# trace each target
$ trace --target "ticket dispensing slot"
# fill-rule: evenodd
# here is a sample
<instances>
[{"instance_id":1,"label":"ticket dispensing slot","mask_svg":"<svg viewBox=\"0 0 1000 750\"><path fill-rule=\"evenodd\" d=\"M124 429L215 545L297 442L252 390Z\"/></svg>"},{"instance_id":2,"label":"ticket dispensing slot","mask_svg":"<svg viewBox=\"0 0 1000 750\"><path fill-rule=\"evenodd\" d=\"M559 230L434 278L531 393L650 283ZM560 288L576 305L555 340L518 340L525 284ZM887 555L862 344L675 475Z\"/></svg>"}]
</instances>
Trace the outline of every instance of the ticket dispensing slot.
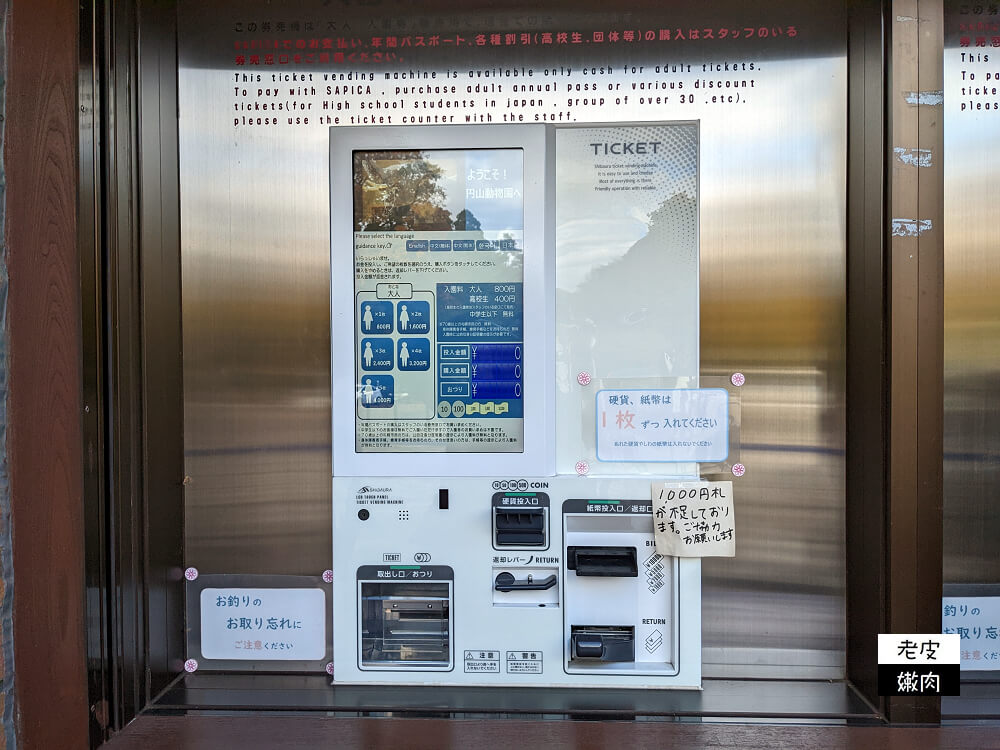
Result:
<instances>
[{"instance_id":1,"label":"ticket dispensing slot","mask_svg":"<svg viewBox=\"0 0 1000 750\"><path fill-rule=\"evenodd\" d=\"M407 581L391 582L359 581L359 668L364 669L447 669L451 668L452 638L451 584L446 581L439 582Z\"/></svg>"}]
</instances>

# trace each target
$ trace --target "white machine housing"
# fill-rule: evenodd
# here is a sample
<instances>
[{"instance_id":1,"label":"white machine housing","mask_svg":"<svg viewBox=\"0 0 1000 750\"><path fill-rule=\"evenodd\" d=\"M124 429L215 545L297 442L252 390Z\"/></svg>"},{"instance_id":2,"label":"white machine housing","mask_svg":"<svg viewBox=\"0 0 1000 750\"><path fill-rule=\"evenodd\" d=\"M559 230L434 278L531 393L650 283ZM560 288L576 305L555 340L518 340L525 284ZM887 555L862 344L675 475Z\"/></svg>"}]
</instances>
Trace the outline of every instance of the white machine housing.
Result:
<instances>
[{"instance_id":1,"label":"white machine housing","mask_svg":"<svg viewBox=\"0 0 1000 750\"><path fill-rule=\"evenodd\" d=\"M333 683L618 688L701 688L701 560L660 557L654 552L651 484L698 479L698 464L649 459L604 461L596 454L596 391L699 387L698 124L687 122L602 126L486 125L331 129L331 332L333 428ZM361 414L363 336L356 293L354 233L358 228L352 171L357 152L512 149L523 152L523 243L515 260L523 269L523 449L512 452L464 452L461 444L424 452L389 447L382 452L356 448L356 414ZM617 148L623 142L648 143L650 148ZM447 253L413 254L433 262ZM623 178L638 187L620 189Z\"/></svg>"}]
</instances>

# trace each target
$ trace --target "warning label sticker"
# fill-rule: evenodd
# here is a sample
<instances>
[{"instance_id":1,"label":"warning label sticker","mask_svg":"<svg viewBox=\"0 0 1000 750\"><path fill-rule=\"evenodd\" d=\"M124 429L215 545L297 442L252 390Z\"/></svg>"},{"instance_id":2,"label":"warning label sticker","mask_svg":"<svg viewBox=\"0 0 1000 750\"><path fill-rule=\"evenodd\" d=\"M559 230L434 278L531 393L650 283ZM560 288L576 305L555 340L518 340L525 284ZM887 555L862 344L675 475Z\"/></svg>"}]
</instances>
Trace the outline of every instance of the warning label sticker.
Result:
<instances>
[{"instance_id":1,"label":"warning label sticker","mask_svg":"<svg viewBox=\"0 0 1000 750\"><path fill-rule=\"evenodd\" d=\"M542 651L507 651L506 656L506 671L510 674L541 674L543 671Z\"/></svg>"},{"instance_id":2,"label":"warning label sticker","mask_svg":"<svg viewBox=\"0 0 1000 750\"><path fill-rule=\"evenodd\" d=\"M500 673L500 652L496 650L466 650L464 653L464 671L467 673Z\"/></svg>"}]
</instances>

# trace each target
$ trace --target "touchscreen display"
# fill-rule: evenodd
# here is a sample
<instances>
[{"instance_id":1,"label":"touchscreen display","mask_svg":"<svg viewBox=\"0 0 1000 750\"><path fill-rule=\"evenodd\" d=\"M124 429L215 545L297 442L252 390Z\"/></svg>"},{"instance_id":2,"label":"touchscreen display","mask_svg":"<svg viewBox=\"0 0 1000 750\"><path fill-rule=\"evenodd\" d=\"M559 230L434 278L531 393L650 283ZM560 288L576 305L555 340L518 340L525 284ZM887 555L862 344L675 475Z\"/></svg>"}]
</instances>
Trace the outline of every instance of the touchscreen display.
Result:
<instances>
[{"instance_id":1,"label":"touchscreen display","mask_svg":"<svg viewBox=\"0 0 1000 750\"><path fill-rule=\"evenodd\" d=\"M353 152L353 238L355 309L356 451L360 453L397 452L523 452L523 253L524 249L523 152L520 148Z\"/></svg>"}]
</instances>

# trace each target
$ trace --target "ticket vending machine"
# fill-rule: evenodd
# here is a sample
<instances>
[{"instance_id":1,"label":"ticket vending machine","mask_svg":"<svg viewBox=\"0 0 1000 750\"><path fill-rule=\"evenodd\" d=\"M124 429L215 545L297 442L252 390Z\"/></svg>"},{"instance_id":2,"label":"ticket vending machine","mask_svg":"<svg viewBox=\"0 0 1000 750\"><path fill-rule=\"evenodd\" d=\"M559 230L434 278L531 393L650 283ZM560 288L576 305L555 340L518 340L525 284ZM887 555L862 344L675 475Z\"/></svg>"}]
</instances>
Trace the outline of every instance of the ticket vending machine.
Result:
<instances>
[{"instance_id":1,"label":"ticket vending machine","mask_svg":"<svg viewBox=\"0 0 1000 750\"><path fill-rule=\"evenodd\" d=\"M333 451L333 626L335 683L698 688L701 680L700 560L659 556L654 546L651 488L655 481L697 479L699 456L657 430L644 409L663 392L698 387L698 124L685 122L606 127L511 125L330 129Z\"/></svg>"}]
</instances>

